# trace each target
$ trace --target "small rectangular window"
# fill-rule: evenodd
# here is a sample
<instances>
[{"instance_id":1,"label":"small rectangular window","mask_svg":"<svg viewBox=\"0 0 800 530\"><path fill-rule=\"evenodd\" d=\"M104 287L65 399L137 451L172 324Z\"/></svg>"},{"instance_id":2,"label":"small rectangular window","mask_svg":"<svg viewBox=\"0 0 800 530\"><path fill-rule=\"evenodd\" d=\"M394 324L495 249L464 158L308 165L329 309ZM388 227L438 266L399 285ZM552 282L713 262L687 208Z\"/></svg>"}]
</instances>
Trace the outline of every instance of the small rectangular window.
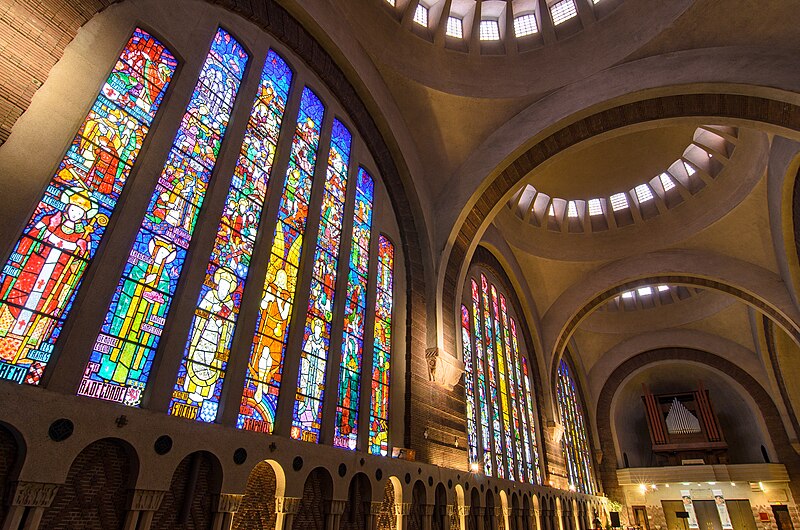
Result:
<instances>
[{"instance_id":1,"label":"small rectangular window","mask_svg":"<svg viewBox=\"0 0 800 530\"><path fill-rule=\"evenodd\" d=\"M386 2L390 5L394 7L396 6L395 1L396 0L386 0Z\"/></svg>"},{"instance_id":2,"label":"small rectangular window","mask_svg":"<svg viewBox=\"0 0 800 530\"><path fill-rule=\"evenodd\" d=\"M652 193L649 187L645 184L642 184L635 187L635 192L639 203L643 203L651 200L654 198Z\"/></svg>"},{"instance_id":3,"label":"small rectangular window","mask_svg":"<svg viewBox=\"0 0 800 530\"><path fill-rule=\"evenodd\" d=\"M499 25L497 20L481 20L480 25L480 40L485 41L495 41L500 40Z\"/></svg>"},{"instance_id":4,"label":"small rectangular window","mask_svg":"<svg viewBox=\"0 0 800 530\"><path fill-rule=\"evenodd\" d=\"M599 215L603 213L601 204L600 199L590 199L589 202L589 215L592 216Z\"/></svg>"},{"instance_id":5,"label":"small rectangular window","mask_svg":"<svg viewBox=\"0 0 800 530\"><path fill-rule=\"evenodd\" d=\"M577 12L574 0L562 0L550 6L550 10L554 25L558 25L568 20L577 16Z\"/></svg>"},{"instance_id":6,"label":"small rectangular window","mask_svg":"<svg viewBox=\"0 0 800 530\"><path fill-rule=\"evenodd\" d=\"M538 32L538 29L535 16L534 14L527 14L516 17L514 20L514 28L516 37L521 37L533 34Z\"/></svg>"},{"instance_id":7,"label":"small rectangular window","mask_svg":"<svg viewBox=\"0 0 800 530\"><path fill-rule=\"evenodd\" d=\"M628 202L626 194L622 193L611 195L610 200L613 211L617 211L622 210L628 207Z\"/></svg>"},{"instance_id":8,"label":"small rectangular window","mask_svg":"<svg viewBox=\"0 0 800 530\"><path fill-rule=\"evenodd\" d=\"M578 217L578 213L576 205L577 204L573 201L569 201L568 204L568 217L571 218L576 218Z\"/></svg>"},{"instance_id":9,"label":"small rectangular window","mask_svg":"<svg viewBox=\"0 0 800 530\"><path fill-rule=\"evenodd\" d=\"M668 191L675 188L675 184L671 177L665 172L659 175L659 177L662 185L665 191Z\"/></svg>"},{"instance_id":10,"label":"small rectangular window","mask_svg":"<svg viewBox=\"0 0 800 530\"><path fill-rule=\"evenodd\" d=\"M424 27L428 28L428 8L421 4L418 4L415 12L413 20L418 24Z\"/></svg>"},{"instance_id":11,"label":"small rectangular window","mask_svg":"<svg viewBox=\"0 0 800 530\"><path fill-rule=\"evenodd\" d=\"M447 23L446 35L460 39L463 38L463 23L462 19L450 16L449 15Z\"/></svg>"}]
</instances>

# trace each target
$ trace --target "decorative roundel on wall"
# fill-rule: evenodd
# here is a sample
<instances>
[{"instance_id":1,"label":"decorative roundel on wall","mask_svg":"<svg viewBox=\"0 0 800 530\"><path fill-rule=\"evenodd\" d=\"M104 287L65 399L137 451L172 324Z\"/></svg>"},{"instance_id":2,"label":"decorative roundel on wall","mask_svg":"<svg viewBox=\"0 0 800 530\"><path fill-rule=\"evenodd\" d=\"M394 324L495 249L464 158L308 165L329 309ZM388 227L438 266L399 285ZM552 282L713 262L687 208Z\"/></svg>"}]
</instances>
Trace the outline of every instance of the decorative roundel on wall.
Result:
<instances>
[{"instance_id":1,"label":"decorative roundel on wall","mask_svg":"<svg viewBox=\"0 0 800 530\"><path fill-rule=\"evenodd\" d=\"M428 480L429 487L432 487L434 482L432 476L430 476L429 475Z\"/></svg>"},{"instance_id":2,"label":"decorative roundel on wall","mask_svg":"<svg viewBox=\"0 0 800 530\"><path fill-rule=\"evenodd\" d=\"M360 465L363 466L364 466L365 462L365 459L363 458L362 457L359 461Z\"/></svg>"},{"instance_id":3,"label":"decorative roundel on wall","mask_svg":"<svg viewBox=\"0 0 800 530\"><path fill-rule=\"evenodd\" d=\"M173 442L172 438L168 435L161 435L155 440L154 445L154 451L159 455L164 455L170 452L173 446Z\"/></svg>"},{"instance_id":4,"label":"decorative roundel on wall","mask_svg":"<svg viewBox=\"0 0 800 530\"><path fill-rule=\"evenodd\" d=\"M467 482L465 484L465 490L467 490L467 492L470 488L470 484L471 483Z\"/></svg>"},{"instance_id":5,"label":"decorative roundel on wall","mask_svg":"<svg viewBox=\"0 0 800 530\"><path fill-rule=\"evenodd\" d=\"M418 468L418 474L421 475L422 471L422 469L420 468Z\"/></svg>"},{"instance_id":6,"label":"decorative roundel on wall","mask_svg":"<svg viewBox=\"0 0 800 530\"><path fill-rule=\"evenodd\" d=\"M448 489L452 489L452 480L448 480L447 486L448 484Z\"/></svg>"},{"instance_id":7,"label":"decorative roundel on wall","mask_svg":"<svg viewBox=\"0 0 800 530\"><path fill-rule=\"evenodd\" d=\"M340 477L344 477L346 475L347 471L347 467L344 463L340 463L340 465L338 467L338 473Z\"/></svg>"},{"instance_id":8,"label":"decorative roundel on wall","mask_svg":"<svg viewBox=\"0 0 800 530\"><path fill-rule=\"evenodd\" d=\"M481 493L485 492L484 491L484 486L485 485L481 484L480 489Z\"/></svg>"},{"instance_id":9,"label":"decorative roundel on wall","mask_svg":"<svg viewBox=\"0 0 800 530\"><path fill-rule=\"evenodd\" d=\"M410 484L411 481L411 477L410 473L406 473L404 479L404 480L406 484Z\"/></svg>"},{"instance_id":10,"label":"decorative roundel on wall","mask_svg":"<svg viewBox=\"0 0 800 530\"><path fill-rule=\"evenodd\" d=\"M382 480L383 473L381 469L379 468L378 468L375 473L376 480L380 481L381 480Z\"/></svg>"},{"instance_id":11,"label":"decorative roundel on wall","mask_svg":"<svg viewBox=\"0 0 800 530\"><path fill-rule=\"evenodd\" d=\"M48 430L48 435L53 441L58 442L64 441L72 435L74 431L74 423L70 420L66 418L61 418L54 421L50 426Z\"/></svg>"},{"instance_id":12,"label":"decorative roundel on wall","mask_svg":"<svg viewBox=\"0 0 800 530\"><path fill-rule=\"evenodd\" d=\"M245 449L240 447L234 451L233 456L233 460L235 464L239 465L243 464L246 460L248 455Z\"/></svg>"},{"instance_id":13,"label":"decorative roundel on wall","mask_svg":"<svg viewBox=\"0 0 800 530\"><path fill-rule=\"evenodd\" d=\"M300 471L302 468L304 463L302 458L300 456L296 456L293 460L292 465L293 470L296 471Z\"/></svg>"}]
</instances>

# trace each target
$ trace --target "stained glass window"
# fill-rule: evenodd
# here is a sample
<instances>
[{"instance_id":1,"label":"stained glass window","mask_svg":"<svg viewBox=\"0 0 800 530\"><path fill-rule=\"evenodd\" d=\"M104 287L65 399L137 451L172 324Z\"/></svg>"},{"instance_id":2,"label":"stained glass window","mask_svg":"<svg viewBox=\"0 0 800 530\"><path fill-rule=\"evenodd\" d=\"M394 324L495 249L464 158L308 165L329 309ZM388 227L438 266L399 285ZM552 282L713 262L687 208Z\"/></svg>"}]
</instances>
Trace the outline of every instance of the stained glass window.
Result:
<instances>
[{"instance_id":1,"label":"stained glass window","mask_svg":"<svg viewBox=\"0 0 800 530\"><path fill-rule=\"evenodd\" d=\"M340 368L338 396L333 441L335 446L356 450L358 430L358 417L366 309L366 300L374 191L374 181L364 168L359 168L356 193L353 226L353 234L349 259L349 273L344 313L344 327Z\"/></svg>"},{"instance_id":2,"label":"stained glass window","mask_svg":"<svg viewBox=\"0 0 800 530\"><path fill-rule=\"evenodd\" d=\"M292 71L279 55L270 49L262 72L259 87L223 211L212 253L201 289L169 409L171 414L210 423L215 420L232 340L269 182L277 143L292 78Z\"/></svg>"},{"instance_id":3,"label":"stained glass window","mask_svg":"<svg viewBox=\"0 0 800 530\"><path fill-rule=\"evenodd\" d=\"M394 245L381 233L378 243L377 290L375 312L373 360L372 373L372 387L370 411L369 453L386 456L388 452L388 421L390 366L393 296Z\"/></svg>"},{"instance_id":4,"label":"stained glass window","mask_svg":"<svg viewBox=\"0 0 800 530\"><path fill-rule=\"evenodd\" d=\"M284 356L296 290L302 249L321 127L325 109L322 103L310 88L305 87L301 96L300 109L291 149L289 164L281 195L279 211L256 324L256 331L251 346L245 384L237 424L239 428L262 432L273 432L284 361Z\"/></svg>"},{"instance_id":5,"label":"stained glass window","mask_svg":"<svg viewBox=\"0 0 800 530\"><path fill-rule=\"evenodd\" d=\"M473 278L470 282L473 336L470 336L470 319L468 306L462 306L462 346L464 354L468 444L470 469L477 473L483 465L483 474L540 484L541 470L535 430L535 410L530 375L526 357L519 349L515 319L510 315L506 297L481 273L480 284Z\"/></svg>"},{"instance_id":6,"label":"stained glass window","mask_svg":"<svg viewBox=\"0 0 800 530\"><path fill-rule=\"evenodd\" d=\"M166 47L146 32L136 28L101 90L0 274L0 378L20 383L38 384L69 312L84 274L96 251L125 184L176 68L177 61Z\"/></svg>"},{"instance_id":7,"label":"stained glass window","mask_svg":"<svg viewBox=\"0 0 800 530\"><path fill-rule=\"evenodd\" d=\"M220 148L249 55L230 34L220 28L215 35L188 106L149 204L85 371L78 394L135 406L139 405L192 237L197 219Z\"/></svg>"},{"instance_id":8,"label":"stained glass window","mask_svg":"<svg viewBox=\"0 0 800 530\"><path fill-rule=\"evenodd\" d=\"M469 312L466 306L462 305L461 310L461 328L462 336L463 356L465 367L465 385L467 429L470 470L477 471L479 465L478 460L478 434L476 424L476 418L474 384L473 378L472 343L470 331L470 319Z\"/></svg>"},{"instance_id":9,"label":"stained glass window","mask_svg":"<svg viewBox=\"0 0 800 530\"><path fill-rule=\"evenodd\" d=\"M498 392L497 375L495 367L495 356L491 312L489 300L489 287L485 276L481 274L481 287L483 306L483 318L485 337L484 343L485 347L487 364L487 371L489 375L489 385L492 415L492 431L495 454L495 462L498 478L506 478L507 463L509 455L503 444L503 432L501 424L501 405ZM505 453L506 459L502 459Z\"/></svg>"},{"instance_id":10,"label":"stained glass window","mask_svg":"<svg viewBox=\"0 0 800 530\"><path fill-rule=\"evenodd\" d=\"M564 430L562 438L562 447L570 485L575 487L579 492L587 494L595 494L596 491L588 439L588 431L579 395L568 365L566 361L562 360L559 365L557 387L557 401L559 414Z\"/></svg>"},{"instance_id":11,"label":"stained glass window","mask_svg":"<svg viewBox=\"0 0 800 530\"><path fill-rule=\"evenodd\" d=\"M310 293L303 340L291 432L292 438L318 443L322 412L326 367L329 350L335 288L348 176L348 169L352 135L339 120L334 120L321 208L319 230L315 250Z\"/></svg>"}]
</instances>

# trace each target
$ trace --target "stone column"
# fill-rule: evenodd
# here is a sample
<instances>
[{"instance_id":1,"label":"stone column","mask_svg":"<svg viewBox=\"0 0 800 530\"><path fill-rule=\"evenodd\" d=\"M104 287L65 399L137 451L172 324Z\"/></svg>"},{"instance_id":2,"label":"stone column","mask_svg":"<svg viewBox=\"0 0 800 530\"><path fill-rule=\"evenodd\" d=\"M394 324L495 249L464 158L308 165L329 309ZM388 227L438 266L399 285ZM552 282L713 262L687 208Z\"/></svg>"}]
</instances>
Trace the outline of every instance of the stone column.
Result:
<instances>
[{"instance_id":1,"label":"stone column","mask_svg":"<svg viewBox=\"0 0 800 530\"><path fill-rule=\"evenodd\" d=\"M383 501L374 501L369 503L368 518L366 526L367 530L378 530L378 522L383 506Z\"/></svg>"},{"instance_id":2,"label":"stone column","mask_svg":"<svg viewBox=\"0 0 800 530\"><path fill-rule=\"evenodd\" d=\"M326 516L325 525L326 530L338 530L340 525L341 516L344 512L348 500L331 500L326 502L325 512Z\"/></svg>"},{"instance_id":3,"label":"stone column","mask_svg":"<svg viewBox=\"0 0 800 530\"><path fill-rule=\"evenodd\" d=\"M132 490L129 494L129 506L124 525L122 530L149 530L155 513L158 509L167 491L155 490Z\"/></svg>"},{"instance_id":4,"label":"stone column","mask_svg":"<svg viewBox=\"0 0 800 530\"><path fill-rule=\"evenodd\" d=\"M432 519L435 509L435 505L431 504L422 505L423 511L423 530L432 530Z\"/></svg>"},{"instance_id":5,"label":"stone column","mask_svg":"<svg viewBox=\"0 0 800 530\"><path fill-rule=\"evenodd\" d=\"M409 517L411 513L412 509L411 503L403 503L399 504L395 504L396 525L397 530L408 530L409 521Z\"/></svg>"},{"instance_id":6,"label":"stone column","mask_svg":"<svg viewBox=\"0 0 800 530\"><path fill-rule=\"evenodd\" d=\"M476 530L485 530L485 508L478 506L472 506L470 509L470 513L474 514L477 524Z\"/></svg>"},{"instance_id":7,"label":"stone column","mask_svg":"<svg viewBox=\"0 0 800 530\"><path fill-rule=\"evenodd\" d=\"M497 506L494 508L495 514L495 521L503 520L504 530L511 530L509 524L509 520L507 511L509 510L501 506Z\"/></svg>"},{"instance_id":8,"label":"stone column","mask_svg":"<svg viewBox=\"0 0 800 530\"><path fill-rule=\"evenodd\" d=\"M470 513L470 506L466 505L454 505L453 508L458 516L459 524L459 530L467 530L467 519ZM450 530L456 530L451 528Z\"/></svg>"},{"instance_id":9,"label":"stone column","mask_svg":"<svg viewBox=\"0 0 800 530\"><path fill-rule=\"evenodd\" d=\"M541 511L537 509L533 509L530 511L532 520L531 520L529 525L531 530L543 530L541 523Z\"/></svg>"},{"instance_id":10,"label":"stone column","mask_svg":"<svg viewBox=\"0 0 800 530\"><path fill-rule=\"evenodd\" d=\"M301 498L289 497L276 497L275 504L276 516L276 523L275 530L292 530L294 516L298 513L301 501Z\"/></svg>"},{"instance_id":11,"label":"stone column","mask_svg":"<svg viewBox=\"0 0 800 530\"><path fill-rule=\"evenodd\" d=\"M522 508L518 508L513 510L514 516L515 517L517 530L522 530L524 529L523 518L523 512Z\"/></svg>"},{"instance_id":12,"label":"stone column","mask_svg":"<svg viewBox=\"0 0 800 530\"><path fill-rule=\"evenodd\" d=\"M234 514L238 511L244 496L243 494L220 494L217 498L215 503L214 518L212 524L212 530L230 530L231 528Z\"/></svg>"},{"instance_id":13,"label":"stone column","mask_svg":"<svg viewBox=\"0 0 800 530\"><path fill-rule=\"evenodd\" d=\"M17 530L27 510L28 515L23 530L38 530L44 510L51 506L60 485L58 484L17 481L11 484L9 493L10 505L2 530Z\"/></svg>"}]
</instances>

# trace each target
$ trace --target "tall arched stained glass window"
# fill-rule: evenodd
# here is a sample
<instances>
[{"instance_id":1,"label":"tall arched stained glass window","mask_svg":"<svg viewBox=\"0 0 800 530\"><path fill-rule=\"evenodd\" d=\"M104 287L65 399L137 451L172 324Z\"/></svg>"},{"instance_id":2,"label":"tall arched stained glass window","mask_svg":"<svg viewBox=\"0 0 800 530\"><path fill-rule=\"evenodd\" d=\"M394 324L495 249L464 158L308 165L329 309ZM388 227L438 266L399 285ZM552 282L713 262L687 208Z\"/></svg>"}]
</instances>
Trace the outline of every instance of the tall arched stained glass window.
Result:
<instances>
[{"instance_id":1,"label":"tall arched stained glass window","mask_svg":"<svg viewBox=\"0 0 800 530\"><path fill-rule=\"evenodd\" d=\"M393 299L394 247L387 237L381 234L378 239L377 293L375 311L373 360L372 373L372 388L370 409L369 453L386 456L388 452L388 426L391 342Z\"/></svg>"},{"instance_id":2,"label":"tall arched stained glass window","mask_svg":"<svg viewBox=\"0 0 800 530\"><path fill-rule=\"evenodd\" d=\"M579 492L587 494L595 494L596 490L588 438L588 429L580 399L573 376L566 361L562 360L558 370L557 393L557 401L559 414L564 430L562 438L562 447L570 485L575 487Z\"/></svg>"},{"instance_id":3,"label":"tall arched stained glass window","mask_svg":"<svg viewBox=\"0 0 800 530\"><path fill-rule=\"evenodd\" d=\"M348 170L352 138L351 134L339 120L334 120L320 215L320 221L314 258L310 295L308 305L294 408L291 434L293 438L317 443L319 438L327 361L329 351L334 298L348 175Z\"/></svg>"},{"instance_id":4,"label":"tall arched stained glass window","mask_svg":"<svg viewBox=\"0 0 800 530\"><path fill-rule=\"evenodd\" d=\"M488 279L486 274L480 273L480 284L474 277L470 279L471 308L472 318L467 303L462 308L462 344L465 366L465 380L470 468L473 472L479 471L482 465L484 474L539 484L542 478L535 427L536 412L533 396L533 386L525 354L519 350L516 321L512 315L505 295Z\"/></svg>"},{"instance_id":5,"label":"tall arched stained glass window","mask_svg":"<svg viewBox=\"0 0 800 530\"><path fill-rule=\"evenodd\" d=\"M123 50L13 250L0 275L0 378L20 383L38 384L50 357L84 274L97 249L146 136L177 66L177 61L166 47L146 32L137 28Z\"/></svg>"},{"instance_id":6,"label":"tall arched stained glass window","mask_svg":"<svg viewBox=\"0 0 800 530\"><path fill-rule=\"evenodd\" d=\"M78 394L135 406L139 405L192 237L197 219L230 117L248 57L241 45L226 31L219 29L215 35L208 55L144 217L90 358Z\"/></svg>"},{"instance_id":7,"label":"tall arched stained glass window","mask_svg":"<svg viewBox=\"0 0 800 530\"><path fill-rule=\"evenodd\" d=\"M283 370L284 358L297 283L312 186L322 122L325 110L324 106L311 89L305 87L301 96L300 109L292 145L289 164L281 196L277 222L258 315L255 334L251 347L245 385L237 423L238 428L262 432L273 432Z\"/></svg>"},{"instance_id":8,"label":"tall arched stained glass window","mask_svg":"<svg viewBox=\"0 0 800 530\"><path fill-rule=\"evenodd\" d=\"M349 272L345 305L344 328L339 376L339 387L335 423L334 446L356 450L358 434L358 412L360 400L360 382L361 378L366 310L366 302L374 193L374 183L372 178L364 168L359 168L356 193L353 224L353 234L349 259Z\"/></svg>"},{"instance_id":9,"label":"tall arched stained glass window","mask_svg":"<svg viewBox=\"0 0 800 530\"><path fill-rule=\"evenodd\" d=\"M186 418L209 422L215 420L232 341L258 229L269 183L275 152L292 78L291 69L275 51L270 49L262 72L258 91L227 197L208 266L194 315L170 406L170 413Z\"/></svg>"}]
</instances>

